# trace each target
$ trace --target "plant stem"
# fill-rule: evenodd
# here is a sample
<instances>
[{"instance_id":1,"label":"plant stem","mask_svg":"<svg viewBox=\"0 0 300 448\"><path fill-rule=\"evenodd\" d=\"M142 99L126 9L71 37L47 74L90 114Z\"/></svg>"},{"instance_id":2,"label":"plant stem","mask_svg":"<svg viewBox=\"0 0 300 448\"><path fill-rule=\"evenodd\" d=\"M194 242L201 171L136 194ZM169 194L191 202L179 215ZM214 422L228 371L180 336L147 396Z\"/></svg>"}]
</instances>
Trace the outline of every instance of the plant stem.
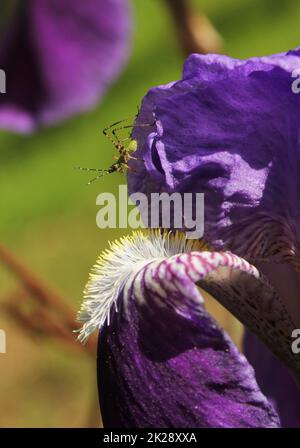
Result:
<instances>
[{"instance_id":1,"label":"plant stem","mask_svg":"<svg viewBox=\"0 0 300 448\"><path fill-rule=\"evenodd\" d=\"M189 0L165 0L174 19L176 31L178 35L178 39L186 56L192 53L199 53L203 54L210 53L220 53L222 49L222 39L212 24L206 16L197 12L190 4Z\"/></svg>"}]
</instances>

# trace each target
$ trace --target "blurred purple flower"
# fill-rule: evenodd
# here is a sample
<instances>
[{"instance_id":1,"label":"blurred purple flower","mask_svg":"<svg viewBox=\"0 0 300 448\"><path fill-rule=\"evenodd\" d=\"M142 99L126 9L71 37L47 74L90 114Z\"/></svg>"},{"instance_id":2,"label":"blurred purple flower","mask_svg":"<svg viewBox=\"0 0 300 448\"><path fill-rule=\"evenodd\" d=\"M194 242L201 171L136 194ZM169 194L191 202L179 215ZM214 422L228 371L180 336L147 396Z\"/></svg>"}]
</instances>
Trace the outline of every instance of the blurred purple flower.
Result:
<instances>
[{"instance_id":1,"label":"blurred purple flower","mask_svg":"<svg viewBox=\"0 0 300 448\"><path fill-rule=\"evenodd\" d=\"M109 86L118 75L128 56L130 31L130 18L129 3L125 0L95 0L91 1L71 0L28 0L24 2L18 2L14 17L1 40L0 51L0 68L5 70L7 81L6 94L0 94L0 127L22 133L31 133L39 127L53 124L95 106Z\"/></svg>"},{"instance_id":2,"label":"blurred purple flower","mask_svg":"<svg viewBox=\"0 0 300 448\"><path fill-rule=\"evenodd\" d=\"M98 260L85 291L85 300L79 318L85 322L79 338L83 340L93 331L101 327L98 360L98 375L101 410L105 427L236 427L279 427L278 417L257 386L253 370L228 337L205 311L203 298L195 283L204 287L212 282L222 290L222 294L230 298L240 280L245 286L245 294L255 302L254 294L257 289L266 294L270 287L260 277L256 268L240 258L230 253L209 252L197 242L189 242L182 236L156 232L145 234L138 232L112 245ZM228 282L227 288L223 288L223 281Z\"/></svg>"},{"instance_id":3,"label":"blurred purple flower","mask_svg":"<svg viewBox=\"0 0 300 448\"><path fill-rule=\"evenodd\" d=\"M213 248L229 250L253 263L270 282L276 294L271 297L257 290L257 299L253 304L246 295L242 298L243 287L229 300L219 295L218 299L226 307L266 344L291 369L300 382L300 358L291 352L291 336L293 329L300 328L299 279L300 209L299 205L300 177L300 96L292 92L293 71L300 68L300 49L286 53L242 61L219 55L191 55L185 63L182 80L151 89L143 100L137 123L150 125L135 128L133 134L138 143L137 157L145 162L133 161L134 169L128 172L129 193L144 192L149 196L152 192L200 192L205 194L205 229L204 238Z\"/></svg>"}]
</instances>

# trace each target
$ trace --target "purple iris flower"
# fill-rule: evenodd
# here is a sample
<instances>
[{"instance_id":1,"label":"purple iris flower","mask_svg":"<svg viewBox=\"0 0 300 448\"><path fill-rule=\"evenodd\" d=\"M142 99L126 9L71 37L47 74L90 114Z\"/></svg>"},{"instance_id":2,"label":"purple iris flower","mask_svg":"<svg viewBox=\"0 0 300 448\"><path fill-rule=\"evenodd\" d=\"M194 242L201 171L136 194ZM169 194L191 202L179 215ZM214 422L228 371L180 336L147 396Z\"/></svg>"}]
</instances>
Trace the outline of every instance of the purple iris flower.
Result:
<instances>
[{"instance_id":1,"label":"purple iris flower","mask_svg":"<svg viewBox=\"0 0 300 448\"><path fill-rule=\"evenodd\" d=\"M253 263L270 283L274 293L273 297L263 295L257 290L258 301L252 302L240 292L228 301L217 294L216 298L247 326L254 333L292 370L299 382L300 376L300 356L296 356L291 349L293 329L300 328L299 279L300 209L299 204L300 174L300 96L295 88L295 74L300 67L300 50L296 49L287 53L245 60L236 60L222 55L191 55L185 63L182 80L151 89L143 101L137 124L148 123L150 126L136 127L133 136L138 142L137 158L143 159L144 163L135 162L135 169L128 172L129 193L144 192L149 196L153 192L202 192L205 196L205 226L204 239L215 249L229 250Z\"/></svg>"},{"instance_id":2,"label":"purple iris flower","mask_svg":"<svg viewBox=\"0 0 300 448\"><path fill-rule=\"evenodd\" d=\"M130 14L128 1L122 0L95 0L91 1L71 0L28 0L24 2L17 2L15 11L1 39L0 52L0 68L6 72L6 93L0 95L0 127L22 133L30 133L39 127L53 124L95 106L120 71L128 55L130 32Z\"/></svg>"},{"instance_id":3,"label":"purple iris flower","mask_svg":"<svg viewBox=\"0 0 300 448\"><path fill-rule=\"evenodd\" d=\"M243 282L224 281L222 286L212 282L205 285L206 289L248 327L291 371L294 379L279 362L264 350L261 362L252 355L256 346L252 339L247 345L249 360L256 366L260 386L275 405L285 426L295 426L299 420L299 393L294 393L300 378L300 356L291 351L293 329L300 328L299 278L300 208L297 200L300 189L299 130L300 102L299 89L295 88L295 73L299 75L300 61L300 49L281 54L246 60L238 60L218 55L191 55L185 63L182 80L151 89L144 98L137 123L133 136L138 142L137 159L143 159L144 163L132 162L135 169L128 171L129 193L142 192L149 196L154 192L205 193L205 226L204 239L217 250L229 250L250 262L258 269L260 278L269 285L270 290L257 288L250 296ZM278 388L288 386L293 403L289 406L293 417L288 416L286 404ZM267 380L263 366L275 369ZM225 294L229 284L232 290L232 295Z\"/></svg>"},{"instance_id":4,"label":"purple iris flower","mask_svg":"<svg viewBox=\"0 0 300 448\"><path fill-rule=\"evenodd\" d=\"M295 71L300 68L300 49L288 53L242 61L219 55L192 55L186 60L182 80L151 89L143 100L133 133L138 148L128 172L129 193L144 193L151 200L151 193L205 193L205 219L204 240L209 246L200 246L177 235L173 236L153 232L143 237L138 233L114 245L100 259L93 272L85 294L86 299L80 317L84 324L80 337L84 339L94 330L100 328L98 371L101 410L106 427L273 427L280 426L272 402L282 418L282 424L288 425L278 398L267 388L257 369L259 385L270 401L263 395L256 382L253 369L227 336L206 312L201 288L211 294L232 313L284 363L299 384L300 378L300 357L292 352L292 334L295 328L300 328L299 273L300 210L298 206L298 193L300 189L299 163L300 97L293 87ZM257 365L248 347L247 352L250 361Z\"/></svg>"},{"instance_id":5,"label":"purple iris flower","mask_svg":"<svg viewBox=\"0 0 300 448\"><path fill-rule=\"evenodd\" d=\"M101 411L105 427L279 427L279 420L272 406L258 388L252 368L230 339L205 310L203 295L196 285L206 289L212 284L221 289L223 296L229 300L238 285L242 283L248 298L255 302L257 289L266 295L270 294L270 287L260 276L256 268L241 258L230 253L210 251L197 241L187 241L184 234L170 234L154 231L147 233L137 232L112 245L109 251L103 253L95 266L85 291L85 299L78 319L84 322L80 335L80 340L85 340L93 330L101 328L99 339L98 374Z\"/></svg>"}]
</instances>

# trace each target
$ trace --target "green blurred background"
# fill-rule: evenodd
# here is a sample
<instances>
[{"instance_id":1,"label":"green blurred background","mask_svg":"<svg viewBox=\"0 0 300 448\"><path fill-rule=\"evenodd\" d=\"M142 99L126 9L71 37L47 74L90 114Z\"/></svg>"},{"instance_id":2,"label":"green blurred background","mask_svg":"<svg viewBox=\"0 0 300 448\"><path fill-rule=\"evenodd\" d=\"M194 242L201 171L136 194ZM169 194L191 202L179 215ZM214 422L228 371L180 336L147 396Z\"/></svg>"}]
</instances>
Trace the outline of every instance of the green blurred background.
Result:
<instances>
[{"instance_id":1,"label":"green blurred background","mask_svg":"<svg viewBox=\"0 0 300 448\"><path fill-rule=\"evenodd\" d=\"M135 0L133 4L135 29L133 39L133 50L128 64L120 78L109 91L97 109L33 136L23 137L0 132L0 232L2 241L24 261L66 296L73 308L78 309L82 298L82 291L90 269L101 249L107 246L107 242L125 232L117 230L101 230L96 227L96 196L102 191L117 191L118 185L126 182L125 178L115 173L87 187L85 182L90 178L89 174L73 171L73 166L108 167L116 150L102 134L102 128L115 121L135 114L137 105L150 87L180 78L183 59L176 37L172 20L162 0ZM29 338L3 313L0 317L0 327L7 333L7 354L0 356L0 427L52 427L95 426L100 423L96 387L96 358L66 350L54 342ZM231 56L241 58L283 51L300 45L300 0L200 0L193 2L208 16L224 39L224 51ZM1 299L15 287L15 279L0 266ZM218 318L236 338L240 327L217 307L214 311Z\"/></svg>"}]
</instances>

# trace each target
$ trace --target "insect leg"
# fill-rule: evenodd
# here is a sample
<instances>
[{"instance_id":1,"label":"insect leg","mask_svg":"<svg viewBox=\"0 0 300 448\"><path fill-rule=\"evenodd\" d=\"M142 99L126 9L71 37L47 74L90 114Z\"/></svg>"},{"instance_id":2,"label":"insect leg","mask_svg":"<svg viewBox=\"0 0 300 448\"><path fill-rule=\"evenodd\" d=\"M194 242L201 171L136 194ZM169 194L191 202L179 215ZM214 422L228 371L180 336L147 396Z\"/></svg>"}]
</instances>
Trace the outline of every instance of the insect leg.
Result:
<instances>
[{"instance_id":1,"label":"insect leg","mask_svg":"<svg viewBox=\"0 0 300 448\"><path fill-rule=\"evenodd\" d=\"M110 129L115 127L121 123L127 121L127 119L123 119L121 120L120 120L104 128L103 131L104 134L108 132L107 131L111 130Z\"/></svg>"},{"instance_id":2,"label":"insect leg","mask_svg":"<svg viewBox=\"0 0 300 448\"><path fill-rule=\"evenodd\" d=\"M102 173L89 181L87 184L88 185L90 185L92 183L105 175L110 173L110 171L108 170L102 170Z\"/></svg>"},{"instance_id":3,"label":"insect leg","mask_svg":"<svg viewBox=\"0 0 300 448\"><path fill-rule=\"evenodd\" d=\"M116 131L124 129L128 129L132 128L130 129L137 127L149 127L153 126L156 122L155 120L154 122L150 124L151 123L132 124L134 125L126 125L119 128L114 129L114 131Z\"/></svg>"},{"instance_id":4,"label":"insect leg","mask_svg":"<svg viewBox=\"0 0 300 448\"><path fill-rule=\"evenodd\" d=\"M128 140L130 139L130 135L123 139L120 139L118 135L117 134L118 131L120 131L126 127L125 126L121 127L112 129L112 131L111 131L116 140L120 145L122 147L119 149L123 149L123 144L121 144Z\"/></svg>"},{"instance_id":5,"label":"insect leg","mask_svg":"<svg viewBox=\"0 0 300 448\"><path fill-rule=\"evenodd\" d=\"M89 171L104 171L106 170L96 168L92 168L80 167L74 167L74 170Z\"/></svg>"},{"instance_id":6,"label":"insect leg","mask_svg":"<svg viewBox=\"0 0 300 448\"><path fill-rule=\"evenodd\" d=\"M132 129L136 127L146 127L154 125L152 124L134 124L132 125L127 125L120 127L112 129L112 131L111 131L116 140L118 146L120 147L117 149L124 149L123 147L123 143L128 140L131 139L131 134L130 132L129 136L121 140L117 134L117 132L122 130L125 129Z\"/></svg>"},{"instance_id":7,"label":"insect leg","mask_svg":"<svg viewBox=\"0 0 300 448\"><path fill-rule=\"evenodd\" d=\"M141 158L137 158L139 157L131 156L130 154L128 155L127 156L128 160L130 160L143 161L143 162L145 161Z\"/></svg>"},{"instance_id":8,"label":"insect leg","mask_svg":"<svg viewBox=\"0 0 300 448\"><path fill-rule=\"evenodd\" d=\"M111 124L112 125L110 125L103 129L103 134L112 142L114 146L118 148L119 146L122 150L122 141L126 141L128 139L120 140L116 133L116 131L123 129L123 127L120 127L116 129L113 129L120 124L125 122L129 120L129 118L125 119L123 119ZM110 129L112 133L115 139L116 140L113 139L109 133ZM135 114L135 118L137 117L139 112L139 108L138 107L138 112L136 116Z\"/></svg>"}]
</instances>

